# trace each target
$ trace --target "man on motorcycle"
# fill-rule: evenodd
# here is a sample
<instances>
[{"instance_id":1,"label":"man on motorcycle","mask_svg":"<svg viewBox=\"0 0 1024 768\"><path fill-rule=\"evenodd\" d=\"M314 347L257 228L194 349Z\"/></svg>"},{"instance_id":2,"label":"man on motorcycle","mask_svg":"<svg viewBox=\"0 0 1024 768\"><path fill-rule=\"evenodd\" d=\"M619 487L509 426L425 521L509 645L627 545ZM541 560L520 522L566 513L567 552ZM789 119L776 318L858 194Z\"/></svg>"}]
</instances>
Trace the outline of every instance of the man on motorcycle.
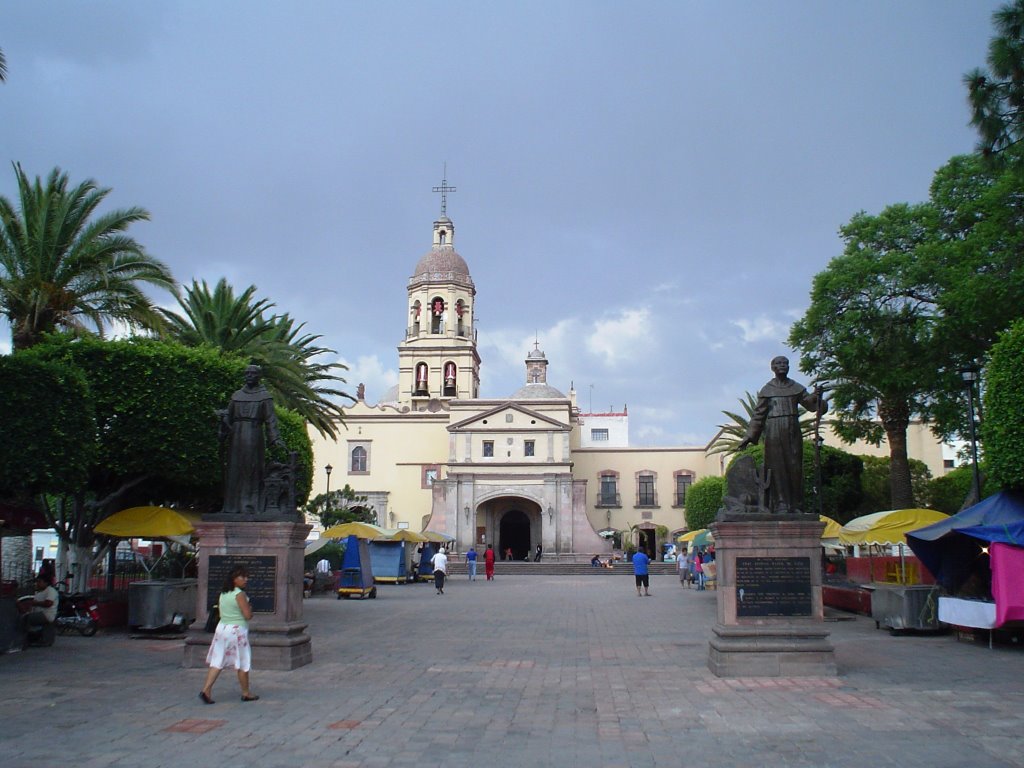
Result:
<instances>
[{"instance_id":1,"label":"man on motorcycle","mask_svg":"<svg viewBox=\"0 0 1024 768\"><path fill-rule=\"evenodd\" d=\"M36 591L32 597L23 599L18 602L19 609L22 613L21 626L26 638L39 633L48 625L53 623L56 618L59 596L57 591L43 575L36 576L35 583Z\"/></svg>"}]
</instances>

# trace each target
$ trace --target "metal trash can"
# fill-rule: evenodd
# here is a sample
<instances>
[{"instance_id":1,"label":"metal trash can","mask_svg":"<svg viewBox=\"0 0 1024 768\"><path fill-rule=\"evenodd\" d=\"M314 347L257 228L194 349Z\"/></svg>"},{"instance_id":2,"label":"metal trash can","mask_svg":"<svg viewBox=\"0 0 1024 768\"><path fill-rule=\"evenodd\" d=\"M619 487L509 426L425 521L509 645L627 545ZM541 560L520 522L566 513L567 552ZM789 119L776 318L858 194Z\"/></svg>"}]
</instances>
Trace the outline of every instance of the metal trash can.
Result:
<instances>
[{"instance_id":1,"label":"metal trash can","mask_svg":"<svg viewBox=\"0 0 1024 768\"><path fill-rule=\"evenodd\" d=\"M935 631L942 628L938 618L938 605L939 587L935 585L893 585L877 583L863 587L871 590L871 605L872 615L877 627L884 626L893 631L908 630Z\"/></svg>"},{"instance_id":2,"label":"metal trash can","mask_svg":"<svg viewBox=\"0 0 1024 768\"><path fill-rule=\"evenodd\" d=\"M169 579L136 582L129 585L128 623L131 628L156 629L177 625L184 629L195 620L198 583L196 579Z\"/></svg>"}]
</instances>

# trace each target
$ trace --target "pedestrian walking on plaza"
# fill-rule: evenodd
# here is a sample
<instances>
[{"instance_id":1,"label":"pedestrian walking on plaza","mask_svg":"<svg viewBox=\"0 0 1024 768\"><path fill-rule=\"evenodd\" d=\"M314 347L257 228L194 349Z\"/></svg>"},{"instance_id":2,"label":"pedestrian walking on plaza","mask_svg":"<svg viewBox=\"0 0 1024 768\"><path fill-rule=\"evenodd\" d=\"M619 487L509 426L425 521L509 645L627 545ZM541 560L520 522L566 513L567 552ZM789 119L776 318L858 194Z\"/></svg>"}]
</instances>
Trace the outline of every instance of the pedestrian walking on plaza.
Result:
<instances>
[{"instance_id":1,"label":"pedestrian walking on plaza","mask_svg":"<svg viewBox=\"0 0 1024 768\"><path fill-rule=\"evenodd\" d=\"M431 559L431 563L433 567L433 572L435 583L436 594L444 594L444 585L447 572L447 555L442 547Z\"/></svg>"},{"instance_id":2,"label":"pedestrian walking on plaza","mask_svg":"<svg viewBox=\"0 0 1024 768\"><path fill-rule=\"evenodd\" d=\"M703 569L703 557L702 553L698 551L694 557L694 569L697 585L697 590L701 591L705 590L705 579Z\"/></svg>"},{"instance_id":3,"label":"pedestrian walking on plaza","mask_svg":"<svg viewBox=\"0 0 1024 768\"><path fill-rule=\"evenodd\" d=\"M469 580L475 580L476 576L477 560L477 553L474 547L471 546L466 555L467 569Z\"/></svg>"},{"instance_id":4,"label":"pedestrian walking on plaza","mask_svg":"<svg viewBox=\"0 0 1024 768\"><path fill-rule=\"evenodd\" d=\"M649 569L650 557L642 550L638 550L632 557L637 595L641 597L641 587L643 587L644 595L650 596L649 589Z\"/></svg>"},{"instance_id":5,"label":"pedestrian walking on plaza","mask_svg":"<svg viewBox=\"0 0 1024 768\"><path fill-rule=\"evenodd\" d=\"M535 562L540 562L542 557L542 544L537 544L536 551L534 559Z\"/></svg>"},{"instance_id":6,"label":"pedestrian walking on plaza","mask_svg":"<svg viewBox=\"0 0 1024 768\"><path fill-rule=\"evenodd\" d=\"M505 551L505 560L508 561L512 561L513 559L513 553L511 547L507 547Z\"/></svg>"},{"instance_id":7,"label":"pedestrian walking on plaza","mask_svg":"<svg viewBox=\"0 0 1024 768\"><path fill-rule=\"evenodd\" d=\"M256 701L260 698L251 694L249 678L251 663L251 651L248 639L248 623L254 613L244 590L248 577L247 570L240 565L231 570L223 584L218 601L219 619L206 660L210 668L199 697L205 704L213 704L212 689L222 669L229 664L235 667L241 690L241 701L246 702Z\"/></svg>"},{"instance_id":8,"label":"pedestrian walking on plaza","mask_svg":"<svg viewBox=\"0 0 1024 768\"><path fill-rule=\"evenodd\" d=\"M486 580L494 580L495 560L495 552L492 544L488 544L484 553L485 571Z\"/></svg>"}]
</instances>

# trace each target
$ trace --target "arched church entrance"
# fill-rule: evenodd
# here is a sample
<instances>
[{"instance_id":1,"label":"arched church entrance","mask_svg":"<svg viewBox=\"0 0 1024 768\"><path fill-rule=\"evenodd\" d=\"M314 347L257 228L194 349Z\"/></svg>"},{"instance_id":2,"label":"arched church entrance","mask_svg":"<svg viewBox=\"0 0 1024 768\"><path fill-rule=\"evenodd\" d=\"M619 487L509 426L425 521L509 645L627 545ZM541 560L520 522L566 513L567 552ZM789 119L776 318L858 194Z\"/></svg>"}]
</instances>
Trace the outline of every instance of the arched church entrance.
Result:
<instances>
[{"instance_id":1,"label":"arched church entrance","mask_svg":"<svg viewBox=\"0 0 1024 768\"><path fill-rule=\"evenodd\" d=\"M499 526L499 539L498 548L499 556L504 560L507 551L511 548L513 560L523 560L527 558L531 550L530 525L530 517L520 509L512 509L507 511L502 515Z\"/></svg>"}]
</instances>

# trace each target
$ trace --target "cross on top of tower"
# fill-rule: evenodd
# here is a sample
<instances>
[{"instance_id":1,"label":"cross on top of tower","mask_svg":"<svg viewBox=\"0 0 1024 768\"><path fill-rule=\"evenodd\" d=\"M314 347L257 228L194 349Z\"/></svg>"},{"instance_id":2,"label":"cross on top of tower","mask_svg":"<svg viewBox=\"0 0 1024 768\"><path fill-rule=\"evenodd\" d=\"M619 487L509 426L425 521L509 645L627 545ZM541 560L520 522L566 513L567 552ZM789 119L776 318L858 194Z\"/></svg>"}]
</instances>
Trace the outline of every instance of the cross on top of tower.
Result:
<instances>
[{"instance_id":1,"label":"cross on top of tower","mask_svg":"<svg viewBox=\"0 0 1024 768\"><path fill-rule=\"evenodd\" d=\"M446 216L447 193L456 191L456 187L447 185L446 176L446 164L445 162L442 183L440 186L434 186L432 189L433 192L441 194L441 216Z\"/></svg>"}]
</instances>

